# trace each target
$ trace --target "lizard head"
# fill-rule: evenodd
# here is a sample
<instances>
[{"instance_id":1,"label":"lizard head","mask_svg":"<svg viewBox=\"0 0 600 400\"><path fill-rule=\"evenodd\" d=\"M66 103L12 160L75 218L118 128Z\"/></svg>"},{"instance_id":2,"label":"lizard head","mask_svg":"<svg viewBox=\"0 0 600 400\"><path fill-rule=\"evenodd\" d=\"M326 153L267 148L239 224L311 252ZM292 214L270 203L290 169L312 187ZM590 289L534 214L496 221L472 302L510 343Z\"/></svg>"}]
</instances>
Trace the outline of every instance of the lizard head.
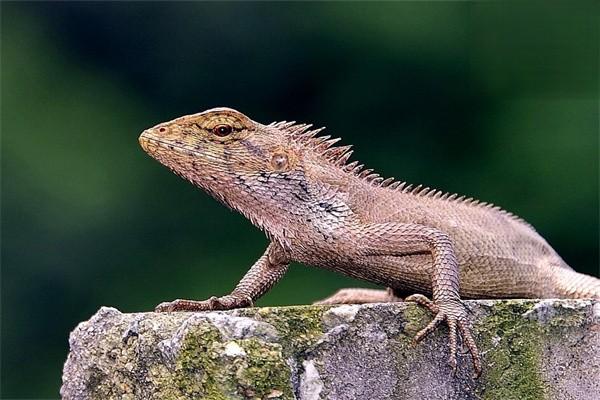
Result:
<instances>
[{"instance_id":1,"label":"lizard head","mask_svg":"<svg viewBox=\"0 0 600 400\"><path fill-rule=\"evenodd\" d=\"M274 174L282 178L278 184L285 184L284 176L302 173L301 148L287 137L275 124L263 125L252 120L238 111L227 108L215 108L200 113L181 117L155 126L144 131L139 138L141 146L146 152L180 176L190 181L229 205L239 209L236 204L245 197L252 196L259 206L263 200L271 199L272 192L277 190L277 180L270 180Z\"/></svg>"},{"instance_id":2,"label":"lizard head","mask_svg":"<svg viewBox=\"0 0 600 400\"><path fill-rule=\"evenodd\" d=\"M144 131L139 138L140 145L150 155L177 173L197 183L203 180L213 181L227 178L231 179L241 175L289 171L298 165L298 152L294 150L292 144L272 126L266 126L252 120L238 111L228 108L214 108L201 113L185 116L157 125Z\"/></svg>"}]
</instances>

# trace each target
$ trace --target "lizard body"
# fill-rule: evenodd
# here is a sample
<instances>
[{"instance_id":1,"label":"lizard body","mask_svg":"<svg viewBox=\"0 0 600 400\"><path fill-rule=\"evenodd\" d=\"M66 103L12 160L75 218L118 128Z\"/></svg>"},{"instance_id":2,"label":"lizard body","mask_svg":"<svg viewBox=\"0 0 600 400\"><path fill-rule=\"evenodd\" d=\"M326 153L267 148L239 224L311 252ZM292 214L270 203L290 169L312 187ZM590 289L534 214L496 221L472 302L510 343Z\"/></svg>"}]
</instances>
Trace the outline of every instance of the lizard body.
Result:
<instances>
[{"instance_id":1,"label":"lizard body","mask_svg":"<svg viewBox=\"0 0 600 400\"><path fill-rule=\"evenodd\" d=\"M385 179L355 162L349 162L350 146L334 146L338 139L318 135L321 129L311 129L310 125L282 122L263 125L232 109L216 108L160 124L143 132L139 140L144 150L174 172L241 213L266 233L271 242L264 254L250 269L231 294L202 301L178 300L157 305L157 311L225 309L250 306L285 274L291 260L328 269L385 286L388 290L344 289L321 302L327 304L396 301L405 294L418 293L407 298L429 308L437 317L415 337L420 340L444 321L448 324L450 336L450 364L456 369L456 345L459 332L472 355L476 374L482 369L462 298L600 298L600 280L573 271L537 232L523 220L495 206L426 188L416 187L391 179Z\"/></svg>"}]
</instances>

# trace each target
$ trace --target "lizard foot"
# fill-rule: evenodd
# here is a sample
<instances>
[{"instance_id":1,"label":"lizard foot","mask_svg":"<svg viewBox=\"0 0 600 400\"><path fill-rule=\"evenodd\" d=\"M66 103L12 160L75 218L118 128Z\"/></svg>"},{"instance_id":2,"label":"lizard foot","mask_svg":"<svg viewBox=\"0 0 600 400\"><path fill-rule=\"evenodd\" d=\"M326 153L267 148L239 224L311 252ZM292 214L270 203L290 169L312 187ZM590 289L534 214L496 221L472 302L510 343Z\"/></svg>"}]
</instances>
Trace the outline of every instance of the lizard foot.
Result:
<instances>
[{"instance_id":1,"label":"lizard foot","mask_svg":"<svg viewBox=\"0 0 600 400\"><path fill-rule=\"evenodd\" d=\"M324 299L315 302L312 304L325 305L348 304L354 304L377 303L402 301L399 297L395 296L393 292L390 288L386 290L355 288L345 288L339 290L332 295Z\"/></svg>"},{"instance_id":2,"label":"lizard foot","mask_svg":"<svg viewBox=\"0 0 600 400\"><path fill-rule=\"evenodd\" d=\"M458 332L460 332L464 343L467 347L472 358L475 377L480 376L482 369L480 355L474 340L466 309L464 305L458 300L457 301L449 300L436 303L424 296L419 294L415 294L406 298L405 301L411 301L428 308L431 312L435 314L435 318L423 329L416 334L415 341L419 342L426 336L432 332L445 320L449 328L450 350L450 354L449 363L455 376L457 368L457 344Z\"/></svg>"},{"instance_id":3,"label":"lizard foot","mask_svg":"<svg viewBox=\"0 0 600 400\"><path fill-rule=\"evenodd\" d=\"M169 302L165 302L161 303L155 307L155 312L165 312L188 311L201 311L226 310L248 306L253 306L252 302L250 298L241 298L230 296L217 297L213 296L206 300L202 301L187 300L179 299Z\"/></svg>"}]
</instances>

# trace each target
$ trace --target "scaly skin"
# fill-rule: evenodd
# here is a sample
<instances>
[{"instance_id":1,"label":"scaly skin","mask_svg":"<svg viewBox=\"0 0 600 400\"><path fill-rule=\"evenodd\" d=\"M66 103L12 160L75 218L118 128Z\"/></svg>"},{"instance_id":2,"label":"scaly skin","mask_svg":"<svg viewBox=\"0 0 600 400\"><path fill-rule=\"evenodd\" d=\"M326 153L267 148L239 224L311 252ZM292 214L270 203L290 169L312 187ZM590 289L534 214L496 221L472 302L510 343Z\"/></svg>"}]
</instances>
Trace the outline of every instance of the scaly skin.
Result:
<instances>
[{"instance_id":1,"label":"scaly skin","mask_svg":"<svg viewBox=\"0 0 600 400\"><path fill-rule=\"evenodd\" d=\"M600 298L600 279L574 272L532 227L517 217L496 207L421 187L414 188L404 183L382 178L355 162L349 163L350 146L332 146L338 140L315 136L322 129L310 130L310 125L281 122L263 125L232 109L216 108L201 113L178 118L144 131L139 140L144 150L175 173L203 189L220 201L241 213L266 233L271 242L264 254L250 269L231 294L202 301L178 300L157 305L156 311L199 311L252 306L254 301L269 290L286 273L289 262L296 261L328 269L388 287L389 290L345 289L320 302L325 304L397 301L405 294L418 293L407 298L429 308L437 316L416 336L417 342L445 321L449 328L451 366L455 371L458 332L471 353L476 374L481 372L481 363L462 298Z\"/></svg>"}]
</instances>

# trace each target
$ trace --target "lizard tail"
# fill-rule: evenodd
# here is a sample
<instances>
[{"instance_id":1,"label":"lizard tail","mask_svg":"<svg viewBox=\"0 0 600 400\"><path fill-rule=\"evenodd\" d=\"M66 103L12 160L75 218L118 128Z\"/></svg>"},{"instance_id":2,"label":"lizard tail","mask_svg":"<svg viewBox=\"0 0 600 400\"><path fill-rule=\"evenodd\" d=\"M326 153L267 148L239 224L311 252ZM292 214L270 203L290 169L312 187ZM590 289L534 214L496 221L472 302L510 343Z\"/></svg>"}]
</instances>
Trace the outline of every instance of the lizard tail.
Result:
<instances>
[{"instance_id":1,"label":"lizard tail","mask_svg":"<svg viewBox=\"0 0 600 400\"><path fill-rule=\"evenodd\" d=\"M552 269L553 273L551 278L553 282L556 293L560 298L587 298L600 299L600 279L595 277L576 272L571 269L558 267Z\"/></svg>"}]
</instances>

